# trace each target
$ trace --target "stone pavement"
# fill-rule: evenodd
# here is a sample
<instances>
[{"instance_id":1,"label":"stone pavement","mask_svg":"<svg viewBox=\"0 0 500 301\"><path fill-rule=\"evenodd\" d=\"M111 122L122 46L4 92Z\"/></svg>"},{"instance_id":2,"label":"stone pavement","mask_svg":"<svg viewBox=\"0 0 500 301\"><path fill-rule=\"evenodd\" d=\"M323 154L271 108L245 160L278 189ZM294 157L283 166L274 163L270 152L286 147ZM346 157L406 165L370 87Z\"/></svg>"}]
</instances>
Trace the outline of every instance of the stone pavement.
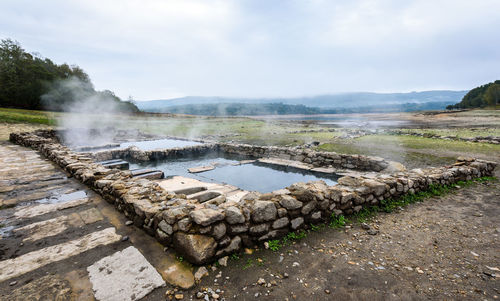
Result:
<instances>
[{"instance_id":1,"label":"stone pavement","mask_svg":"<svg viewBox=\"0 0 500 301\"><path fill-rule=\"evenodd\" d=\"M140 229L126 225L126 219L99 196L73 179L67 177L64 172L34 151L5 142L0 143L0 300L155 300L163 297L165 290L177 286L188 288L194 284L192 269L176 260L174 255Z\"/></svg>"}]
</instances>

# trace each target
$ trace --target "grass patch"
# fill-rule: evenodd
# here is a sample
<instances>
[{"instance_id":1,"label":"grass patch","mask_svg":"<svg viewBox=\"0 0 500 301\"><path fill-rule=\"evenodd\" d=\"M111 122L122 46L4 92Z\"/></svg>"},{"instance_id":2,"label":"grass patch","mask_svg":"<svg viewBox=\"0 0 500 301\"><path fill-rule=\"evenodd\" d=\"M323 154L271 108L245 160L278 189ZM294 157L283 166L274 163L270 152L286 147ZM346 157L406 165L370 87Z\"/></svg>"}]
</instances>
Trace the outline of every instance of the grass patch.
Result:
<instances>
[{"instance_id":1,"label":"grass patch","mask_svg":"<svg viewBox=\"0 0 500 301\"><path fill-rule=\"evenodd\" d=\"M54 125L56 124L55 113L51 112L37 111L16 109L12 109L0 108L0 122L11 123L30 123L35 124Z\"/></svg>"},{"instance_id":2,"label":"grass patch","mask_svg":"<svg viewBox=\"0 0 500 301\"><path fill-rule=\"evenodd\" d=\"M332 212L331 219L329 226L332 228L339 228L344 227L346 223L346 219L344 215L341 215L335 216L334 212L333 214Z\"/></svg>"}]
</instances>

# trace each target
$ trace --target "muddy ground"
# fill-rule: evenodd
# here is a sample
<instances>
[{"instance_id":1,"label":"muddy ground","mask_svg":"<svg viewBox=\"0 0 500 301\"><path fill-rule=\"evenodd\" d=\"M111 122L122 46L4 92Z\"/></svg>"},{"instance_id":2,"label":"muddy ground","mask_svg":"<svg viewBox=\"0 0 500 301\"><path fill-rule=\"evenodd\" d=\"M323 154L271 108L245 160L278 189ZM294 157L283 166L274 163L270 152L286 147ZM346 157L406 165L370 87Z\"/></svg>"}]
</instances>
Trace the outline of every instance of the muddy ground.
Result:
<instances>
[{"instance_id":1,"label":"muddy ground","mask_svg":"<svg viewBox=\"0 0 500 301\"><path fill-rule=\"evenodd\" d=\"M357 223L338 229L325 227L316 231L308 231L304 238L273 251L269 249L251 250L230 257L227 266L207 266L210 274L202 278L200 283L187 290L178 289L175 293L183 300L212 299L217 296L219 300L434 300L498 300L500 296L500 220L500 182L488 182L457 189L453 193L414 204L391 213L380 214L366 223L374 230L370 234ZM54 283L53 278L45 280L44 275L60 275L64 280L74 264L71 259L61 262L70 266L50 265L33 274L33 283L39 288L39 300L47 300L47 296L54 296L55 292L62 292L66 296L76 296L71 291L79 290L80 300L92 300L89 284L85 280L85 265L77 265L80 282L87 283L81 287L63 280ZM428 154L433 157L426 159L418 155L405 157L409 166L446 164L460 153L444 149L419 149L418 154ZM139 238L142 232L123 227L124 218L115 218L113 225L120 231L130 236L134 245L143 244L141 251L158 270L158 245ZM2 300L21 300L30 294L29 289L33 290L33 285L24 289L18 285L11 287L5 282L1 286ZM142 300L157 300L174 299L174 286L168 283L166 287L155 289ZM19 128L15 125L0 126L0 136L3 141L8 133ZM461 155L474 155L499 162L499 154L470 153ZM438 117L446 120L446 126L457 126L461 123L451 116ZM488 123L482 116L472 121L475 126ZM123 249L121 241L118 247L107 248L105 256L113 250ZM198 269L182 261L181 265L194 272ZM98 258L93 249L86 258ZM30 129L30 125L18 125L24 130ZM175 256L170 250L166 253L171 259ZM499 167L495 176L500 177ZM104 215L107 221L112 215ZM109 207L99 204L100 209ZM93 262L81 261L88 265ZM148 255L150 251L154 257Z\"/></svg>"}]
</instances>

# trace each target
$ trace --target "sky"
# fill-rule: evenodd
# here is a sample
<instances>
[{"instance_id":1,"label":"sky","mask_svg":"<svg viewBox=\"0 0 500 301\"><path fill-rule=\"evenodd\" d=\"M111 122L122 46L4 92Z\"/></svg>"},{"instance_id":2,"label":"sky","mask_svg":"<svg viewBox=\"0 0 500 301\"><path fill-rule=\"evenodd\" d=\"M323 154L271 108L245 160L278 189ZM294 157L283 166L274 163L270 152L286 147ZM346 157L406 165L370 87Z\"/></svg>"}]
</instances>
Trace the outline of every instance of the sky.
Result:
<instances>
[{"instance_id":1,"label":"sky","mask_svg":"<svg viewBox=\"0 0 500 301\"><path fill-rule=\"evenodd\" d=\"M202 96L265 97L294 97L357 91L386 92L402 92L440 89L467 90L500 78L500 0L330 0L275 1L271 0L226 1L194 0L30 0L0 0L0 39L10 38L18 41L28 52L37 52L57 63L77 64L88 73L97 90L110 89L123 99L131 97L136 100L166 99L191 95Z\"/></svg>"}]
</instances>

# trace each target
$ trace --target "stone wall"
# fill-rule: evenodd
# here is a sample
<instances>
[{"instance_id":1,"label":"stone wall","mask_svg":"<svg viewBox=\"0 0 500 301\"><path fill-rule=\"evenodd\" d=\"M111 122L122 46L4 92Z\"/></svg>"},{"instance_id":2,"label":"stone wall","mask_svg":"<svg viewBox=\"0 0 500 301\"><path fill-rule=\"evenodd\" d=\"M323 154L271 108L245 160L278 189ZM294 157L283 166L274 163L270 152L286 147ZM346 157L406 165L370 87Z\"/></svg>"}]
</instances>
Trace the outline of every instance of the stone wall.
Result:
<instances>
[{"instance_id":1,"label":"stone wall","mask_svg":"<svg viewBox=\"0 0 500 301\"><path fill-rule=\"evenodd\" d=\"M251 194L238 202L228 201L217 204L208 202L199 204L194 200L187 200L184 195L176 195L163 190L154 182L143 179L133 179L127 171L111 170L93 162L88 156L73 152L49 138L39 136L34 133L14 133L9 137L12 142L37 149L44 155L77 179L91 187L148 233L155 236L161 243L175 248L184 258L195 264L203 264L236 251L243 247L250 247L268 240L282 237L289 232L308 227L312 223L318 223L328 221L331 215L347 215L359 211L364 207L378 204L382 200L428 189L431 184L447 184L493 174L497 163L480 160L461 158L453 165L434 168L418 169L392 174L381 174L371 177L343 177L338 180L339 185L329 186L322 182L297 183L274 193L260 194ZM233 146L226 143L218 146L229 152L282 155L303 156L300 151L292 152L279 148L244 146ZM340 155L314 151L326 160L334 160ZM366 157L358 156L359 162L363 162Z\"/></svg>"},{"instance_id":2,"label":"stone wall","mask_svg":"<svg viewBox=\"0 0 500 301\"><path fill-rule=\"evenodd\" d=\"M219 143L217 144L206 144L181 148L177 148L161 150L143 151L135 147L119 150L107 150L94 153L89 155L99 161L114 159L122 159L136 161L146 161L177 158L179 157L198 156L214 152L246 156L253 158L276 158L309 164L313 167L330 167L340 169L348 169L366 171L374 171L378 172L388 168L391 163L379 157L344 154L339 154L332 152L324 152L307 149L286 147L266 146L259 146L244 144L235 144Z\"/></svg>"}]
</instances>

